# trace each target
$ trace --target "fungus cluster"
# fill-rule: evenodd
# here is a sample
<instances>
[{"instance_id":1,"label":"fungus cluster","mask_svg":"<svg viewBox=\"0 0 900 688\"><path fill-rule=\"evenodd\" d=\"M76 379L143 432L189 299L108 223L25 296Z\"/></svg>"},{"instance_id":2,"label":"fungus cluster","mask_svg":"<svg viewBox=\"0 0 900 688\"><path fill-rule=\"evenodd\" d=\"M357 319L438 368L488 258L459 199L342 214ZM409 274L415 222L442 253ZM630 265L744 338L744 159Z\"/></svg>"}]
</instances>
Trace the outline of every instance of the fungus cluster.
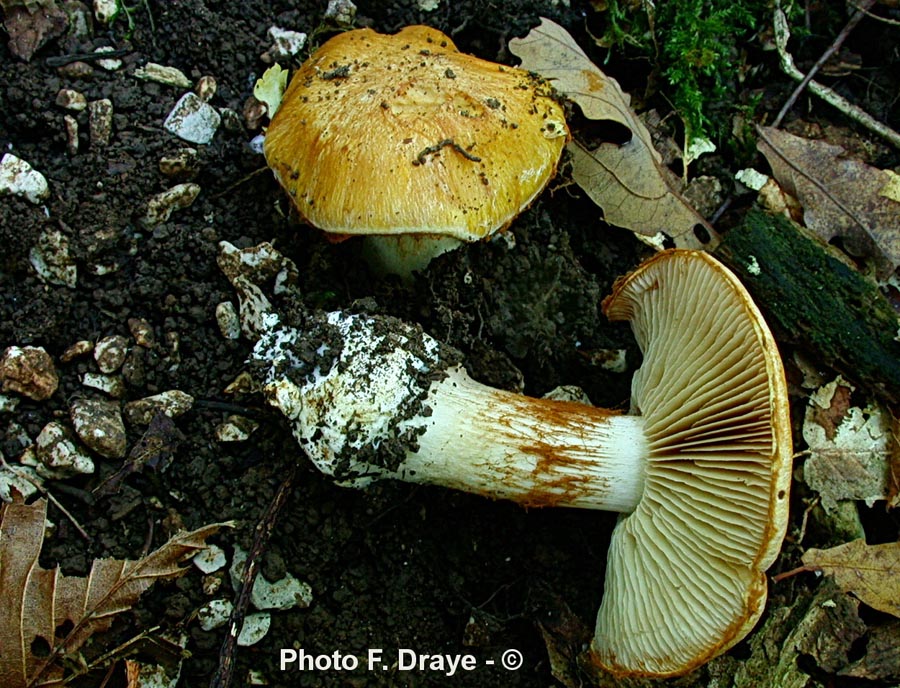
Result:
<instances>
[{"instance_id":1,"label":"fungus cluster","mask_svg":"<svg viewBox=\"0 0 900 688\"><path fill-rule=\"evenodd\" d=\"M364 29L345 32L327 41L296 71L265 135L265 159L305 221L335 236L370 235L376 262L387 270L406 274L427 264L433 256L464 241L480 240L505 227L538 196L554 173L568 134L563 112L548 83L522 70L490 62L459 52L448 36L428 26L410 26L391 36Z\"/></svg>"},{"instance_id":2,"label":"fungus cluster","mask_svg":"<svg viewBox=\"0 0 900 688\"><path fill-rule=\"evenodd\" d=\"M254 317L258 339L253 355L268 398L290 421L294 435L318 469L346 484L361 486L381 477L441 485L532 506L552 505L613 510L621 513L608 553L606 581L590 655L598 665L618 675L670 676L685 673L728 649L752 629L767 599L764 572L775 559L786 528L791 452L786 386L775 342L749 295L731 272L704 252L673 250L659 254L617 283L602 307L611 320L629 320L644 358L633 379L631 412L622 414L575 403L537 399L488 387L467 376L458 353L413 326L391 318L339 312L305 314L291 324L269 311L257 288L242 277L229 275Z\"/></svg>"}]
</instances>

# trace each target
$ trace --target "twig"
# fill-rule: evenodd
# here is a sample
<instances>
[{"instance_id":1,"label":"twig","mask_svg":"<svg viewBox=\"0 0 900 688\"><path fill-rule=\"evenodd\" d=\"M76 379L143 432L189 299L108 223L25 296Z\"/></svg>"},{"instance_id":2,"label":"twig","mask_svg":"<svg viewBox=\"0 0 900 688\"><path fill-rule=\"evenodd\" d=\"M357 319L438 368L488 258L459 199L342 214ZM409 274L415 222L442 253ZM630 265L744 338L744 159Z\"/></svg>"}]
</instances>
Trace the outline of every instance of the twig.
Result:
<instances>
[{"instance_id":1,"label":"twig","mask_svg":"<svg viewBox=\"0 0 900 688\"><path fill-rule=\"evenodd\" d=\"M816 569L804 565L785 572L783 572L772 577L773 583L776 583L804 572L814 572Z\"/></svg>"},{"instance_id":2,"label":"twig","mask_svg":"<svg viewBox=\"0 0 900 688\"><path fill-rule=\"evenodd\" d=\"M900 134L884 124L876 120L870 115L829 88L811 79L807 86L810 91L837 109L851 119L887 140L900 150ZM787 20L782 10L776 8L774 18L774 26L776 45L781 61L782 70L790 77L798 81L803 81L804 75L795 65L792 57L787 51L787 42L790 36Z\"/></svg>"},{"instance_id":3,"label":"twig","mask_svg":"<svg viewBox=\"0 0 900 688\"><path fill-rule=\"evenodd\" d=\"M26 480L32 484L39 491L58 509L67 517L80 535L88 542L93 542L90 536L73 516L47 489L42 483L36 480L26 473L19 473L0 456L0 466Z\"/></svg>"},{"instance_id":4,"label":"twig","mask_svg":"<svg viewBox=\"0 0 900 688\"><path fill-rule=\"evenodd\" d=\"M287 475L281 484L261 521L256 525L254 539L241 576L241 584L228 625L228 634L220 649L218 667L210 682L210 688L230 688L232 682L237 641L250 600L251 593L258 571L261 558L276 524L279 514L291 491L297 467L291 466Z\"/></svg>"},{"instance_id":5,"label":"twig","mask_svg":"<svg viewBox=\"0 0 900 688\"><path fill-rule=\"evenodd\" d=\"M848 3L853 7L860 9L868 16L874 20L884 23L891 26L900 26L900 21L889 19L889 18L880 16L872 12L867 9L863 9L859 6L852 2Z\"/></svg>"},{"instance_id":6,"label":"twig","mask_svg":"<svg viewBox=\"0 0 900 688\"><path fill-rule=\"evenodd\" d=\"M856 11L828 49L824 52L803 78L785 103L771 126L779 127L783 119L793 106L796 101L819 70L841 46L852 31L866 14L867 10L874 4L875 0L862 0Z\"/></svg>"},{"instance_id":7,"label":"twig","mask_svg":"<svg viewBox=\"0 0 900 688\"><path fill-rule=\"evenodd\" d=\"M89 663L83 664L63 679L63 685L69 685L92 671L105 665L114 671L117 660L125 658L139 651L141 647L136 647L137 644L151 637L152 634L160 630L158 625L139 632L138 634L128 639L113 649L105 652L101 655L92 659ZM104 681L109 681L105 677Z\"/></svg>"},{"instance_id":8,"label":"twig","mask_svg":"<svg viewBox=\"0 0 900 688\"><path fill-rule=\"evenodd\" d=\"M268 166L263 166L251 172L227 187L222 191L217 193L210 198L212 199L218 199L232 193L235 189L257 176L269 170Z\"/></svg>"}]
</instances>

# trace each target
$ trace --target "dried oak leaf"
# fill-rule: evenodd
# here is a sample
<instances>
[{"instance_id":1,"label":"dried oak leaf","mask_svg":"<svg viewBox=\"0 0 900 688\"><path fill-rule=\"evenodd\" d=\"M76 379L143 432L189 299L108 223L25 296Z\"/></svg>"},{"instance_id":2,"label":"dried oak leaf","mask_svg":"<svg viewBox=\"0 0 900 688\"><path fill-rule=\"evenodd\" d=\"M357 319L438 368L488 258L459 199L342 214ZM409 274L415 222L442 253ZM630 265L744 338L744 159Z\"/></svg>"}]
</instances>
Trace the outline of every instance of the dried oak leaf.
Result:
<instances>
[{"instance_id":1,"label":"dried oak leaf","mask_svg":"<svg viewBox=\"0 0 900 688\"><path fill-rule=\"evenodd\" d=\"M630 107L630 96L624 93L618 83L593 64L565 29L545 18L526 37L511 39L509 46L511 52L521 59L521 67L548 79L560 93L577 104L588 119L614 121L631 131L631 138L623 144L604 142L591 149L576 140L568 145L573 179L603 211L605 220L611 224L629 229L643 236L658 238L661 233L670 236L678 247L713 249L718 242L718 236L705 220L679 193L679 180L663 163L653 144L651 134ZM710 240L702 242L694 232L699 225L704 228Z\"/></svg>"},{"instance_id":2,"label":"dried oak leaf","mask_svg":"<svg viewBox=\"0 0 900 688\"><path fill-rule=\"evenodd\" d=\"M821 571L832 577L838 586L872 608L900 617L900 542L875 545L868 545L863 538L828 549L810 549L801 556L805 569Z\"/></svg>"},{"instance_id":3,"label":"dried oak leaf","mask_svg":"<svg viewBox=\"0 0 900 688\"><path fill-rule=\"evenodd\" d=\"M6 688L21 688L62 684L63 676L62 659L74 653L95 633L109 628L115 615L131 608L143 592L157 580L176 577L187 571L179 563L206 547L204 540L228 523L212 524L191 532L179 533L158 549L138 561L107 559L95 560L87 577L65 576L58 568L49 570L40 567L38 561L44 534L47 502L41 499L28 506L20 499L0 508L0 590L4 596L0 609L0 684Z\"/></svg>"},{"instance_id":4,"label":"dried oak leaf","mask_svg":"<svg viewBox=\"0 0 900 688\"><path fill-rule=\"evenodd\" d=\"M885 408L875 402L863 409L850 404L851 386L840 377L811 393L805 415L802 433L810 454L804 465L804 481L821 495L823 507L830 513L836 512L839 502L845 500L864 500L870 505L876 501L890 498L889 481L891 463L891 416Z\"/></svg>"},{"instance_id":5,"label":"dried oak leaf","mask_svg":"<svg viewBox=\"0 0 900 688\"><path fill-rule=\"evenodd\" d=\"M891 172L876 168L849 157L843 148L820 141L802 138L774 128L759 127L758 147L768 161L779 184L799 200L803 207L805 225L826 242L840 236L846 250L855 256L872 259L880 278L888 278L900 264L900 201L893 190L897 180Z\"/></svg>"}]
</instances>

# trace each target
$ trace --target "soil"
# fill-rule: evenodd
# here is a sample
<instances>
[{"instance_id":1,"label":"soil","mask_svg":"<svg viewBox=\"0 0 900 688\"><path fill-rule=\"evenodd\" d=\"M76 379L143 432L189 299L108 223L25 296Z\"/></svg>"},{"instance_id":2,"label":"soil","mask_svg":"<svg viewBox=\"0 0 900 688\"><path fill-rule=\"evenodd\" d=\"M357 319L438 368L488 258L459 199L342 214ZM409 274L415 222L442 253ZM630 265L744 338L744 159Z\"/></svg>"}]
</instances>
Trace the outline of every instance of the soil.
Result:
<instances>
[{"instance_id":1,"label":"soil","mask_svg":"<svg viewBox=\"0 0 900 688\"><path fill-rule=\"evenodd\" d=\"M121 463L97 457L97 474L51 483L50 490L91 537L86 541L53 505L49 513L57 529L45 546L41 564L84 576L96 557L136 558L175 531L233 518L238 526L213 538L230 555L234 544L250 550L256 527L291 466L297 469L293 487L262 557L261 574L274 581L288 572L312 586L314 600L310 608L273 612L270 632L260 643L236 651L236 685L249 685L251 669L271 685L544 687L554 683L542 628L570 615L589 630L601 598L607 544L615 514L525 508L434 488L382 482L362 491L345 490L314 470L292 439L287 422L254 395L224 393L245 367L250 344L224 338L215 319L216 305L236 297L215 262L220 240L244 247L269 240L298 266L306 307L330 309L351 307L408 319L462 352L471 375L494 386L541 395L562 384L579 384L596 405L625 409L638 354L627 326L605 322L598 305L615 279L651 252L630 233L603 225L598 208L562 176L510 227L507 240L470 245L441 257L410 283L370 273L352 240L335 245L291 217L288 202L250 141L259 131L242 116L254 82L267 65L259 58L270 46L265 32L272 25L308 32L319 43L330 35L320 2L179 0L136 4L126 21L53 40L26 63L0 48L0 143L46 176L52 192L45 209L13 196L0 201L0 346L42 345L55 359L61 387L48 402L21 401L14 414L0 416L0 448L8 459L22 453L13 422L34 439L48 420L68 418L68 404L77 397L103 395L82 385L83 374L98 371L90 354L62 363L60 354L77 341L122 334L129 342L123 402L178 388L196 398L194 408L174 421L182 436L164 469L133 474L116 497L96 497L91 491ZM386 32L423 22L447 32L463 51L512 65L506 43L548 17L564 26L599 64L605 57L589 35L596 12L588 2L463 0L425 11L413 0L358 2L357 23ZM161 126L183 89L140 81L130 74L148 61L180 68L192 81L210 75L218 82L212 105L233 110L209 145L200 145L190 180L202 189L194 203L153 228L141 223L149 198L182 180L161 173L159 160L187 146ZM203 632L192 616L209 598L198 570L174 582L158 584L100 640L85 649L88 657L148 628L182 629L189 635L180 686L206 686L217 668L226 628ZM481 661L517 648L525 659L518 671L486 666L448 678L436 671L280 671L279 649L292 647L327 656L337 652L364 657L368 648L383 648L388 658L404 647L424 654L471 652ZM114 108L112 135L107 146L90 143L87 112L73 113L80 126L78 152L69 153L57 92L74 88L91 101L108 97ZM37 276L28 258L41 233L62 231L79 272L75 288L47 283ZM89 51L101 46L127 49L121 68L110 72L91 62L84 72L48 64L45 58ZM261 426L247 443L217 442L214 429L234 412L256 418ZM774 106L793 87L762 57ZM603 351L627 348L628 371L615 373L599 364ZM138 346L129 327L130 318L149 322L154 342ZM128 425L129 451L140 441L147 428ZM704 685L709 677L703 671L684 685ZM217 597L233 596L226 580ZM719 157L720 169L737 165Z\"/></svg>"}]
</instances>

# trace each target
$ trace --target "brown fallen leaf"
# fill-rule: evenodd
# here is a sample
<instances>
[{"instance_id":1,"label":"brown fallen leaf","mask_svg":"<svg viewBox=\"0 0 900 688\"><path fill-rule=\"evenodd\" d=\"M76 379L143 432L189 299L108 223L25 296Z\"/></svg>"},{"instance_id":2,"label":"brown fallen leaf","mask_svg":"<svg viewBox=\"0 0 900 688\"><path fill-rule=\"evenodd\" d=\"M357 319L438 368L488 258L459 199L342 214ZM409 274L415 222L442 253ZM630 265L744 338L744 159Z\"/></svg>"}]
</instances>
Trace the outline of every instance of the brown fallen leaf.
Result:
<instances>
[{"instance_id":1,"label":"brown fallen leaf","mask_svg":"<svg viewBox=\"0 0 900 688\"><path fill-rule=\"evenodd\" d=\"M850 593L872 608L900 617L900 542L868 546L863 538L828 549L809 549L802 557L804 568L823 572L831 577L842 590Z\"/></svg>"},{"instance_id":2,"label":"brown fallen leaf","mask_svg":"<svg viewBox=\"0 0 900 688\"><path fill-rule=\"evenodd\" d=\"M857 257L871 258L880 278L888 278L900 264L900 202L893 191L896 181L891 172L879 169L847 156L843 148L822 141L805 139L775 128L759 127L758 147L768 161L779 184L799 200L804 210L804 222L809 229L827 242L839 236L846 250Z\"/></svg>"},{"instance_id":3,"label":"brown fallen leaf","mask_svg":"<svg viewBox=\"0 0 900 688\"><path fill-rule=\"evenodd\" d=\"M887 499L889 508L895 508L900 505L900 415L893 413L891 417L891 423L889 443L889 456L888 489Z\"/></svg>"},{"instance_id":4,"label":"brown fallen leaf","mask_svg":"<svg viewBox=\"0 0 900 688\"><path fill-rule=\"evenodd\" d=\"M680 181L662 162L662 158L653 145L651 134L630 107L630 97L622 91L618 83L593 64L566 30L548 19L542 19L541 24L523 38L510 40L509 50L521 59L521 67L547 78L559 92L579 105L585 116L593 120L609 120L624 126L633 134L625 144L603 143L591 149L575 140L569 144L573 178L596 204L603 209L605 220L611 224L629 229L645 237L657 237L661 232L672 238L678 247L714 249L719 237L706 221L679 193ZM701 241L694 231L699 225L710 239Z\"/></svg>"},{"instance_id":5,"label":"brown fallen leaf","mask_svg":"<svg viewBox=\"0 0 900 688\"><path fill-rule=\"evenodd\" d=\"M0 0L0 7L4 12L4 26L9 37L8 48L13 55L27 62L32 58L33 54L49 41L62 35L68 27L68 14L58 6L54 0Z\"/></svg>"},{"instance_id":6,"label":"brown fallen leaf","mask_svg":"<svg viewBox=\"0 0 900 688\"><path fill-rule=\"evenodd\" d=\"M128 457L119 469L96 487L93 492L97 497L106 496L118 493L124 480L133 473L141 472L146 468L156 472L164 471L184 437L171 418L162 411L158 411L151 421L146 432L132 449Z\"/></svg>"},{"instance_id":7,"label":"brown fallen leaf","mask_svg":"<svg viewBox=\"0 0 900 688\"><path fill-rule=\"evenodd\" d=\"M0 684L5 688L26 688L61 684L63 677L62 659L73 654L95 633L109 628L115 615L131 608L143 592L157 580L178 577L187 571L178 564L206 547L205 539L229 523L212 524L191 532L179 533L158 549L138 561L106 559L95 560L88 577L66 576L58 568L50 570L40 568L38 560L44 535L47 502L41 499L28 506L20 499L0 508L0 587L4 601L0 608Z\"/></svg>"},{"instance_id":8,"label":"brown fallen leaf","mask_svg":"<svg viewBox=\"0 0 900 688\"><path fill-rule=\"evenodd\" d=\"M737 662L734 677L728 684L734 688L804 688L810 685L818 685L802 667L814 666L821 672L833 673L848 666L849 658L866 632L866 625L858 615L859 601L841 592L832 581L826 579L812 592L800 589L781 604L773 605L758 628L750 635L747 644L750 655ZM727 660L725 656L715 661Z\"/></svg>"},{"instance_id":9,"label":"brown fallen leaf","mask_svg":"<svg viewBox=\"0 0 900 688\"><path fill-rule=\"evenodd\" d=\"M579 657L590 643L592 636L592 629L588 628L572 611L563 598L542 586L540 593L543 598L537 625L545 643L552 676L567 688L579 688L584 684L578 668Z\"/></svg>"},{"instance_id":10,"label":"brown fallen leaf","mask_svg":"<svg viewBox=\"0 0 900 688\"><path fill-rule=\"evenodd\" d=\"M840 377L810 393L801 434L808 445L809 456L803 466L804 481L821 496L823 507L830 513L837 513L839 502L849 500L864 500L869 504L889 498L890 448L892 419L886 408L874 402L864 408L853 406L851 400L852 386Z\"/></svg>"}]
</instances>

